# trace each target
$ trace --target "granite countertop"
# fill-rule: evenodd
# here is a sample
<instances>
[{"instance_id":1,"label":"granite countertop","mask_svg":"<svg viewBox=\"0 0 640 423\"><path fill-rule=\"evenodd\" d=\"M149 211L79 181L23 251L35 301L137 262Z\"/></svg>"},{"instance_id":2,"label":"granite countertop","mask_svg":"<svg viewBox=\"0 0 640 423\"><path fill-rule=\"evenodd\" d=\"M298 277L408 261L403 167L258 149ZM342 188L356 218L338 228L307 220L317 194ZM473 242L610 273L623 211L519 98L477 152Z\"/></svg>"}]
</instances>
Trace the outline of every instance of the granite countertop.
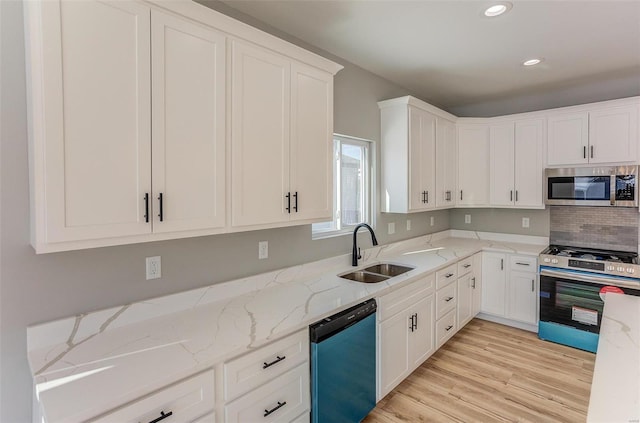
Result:
<instances>
[{"instance_id":1,"label":"granite countertop","mask_svg":"<svg viewBox=\"0 0 640 423\"><path fill-rule=\"evenodd\" d=\"M588 422L612 423L616 422L627 423L640 422L640 297L610 293L606 293L605 304L599 338L587 418Z\"/></svg>"},{"instance_id":2,"label":"granite countertop","mask_svg":"<svg viewBox=\"0 0 640 423\"><path fill-rule=\"evenodd\" d=\"M312 323L364 300L382 295L438 269L483 250L489 250L532 255L538 255L547 244L545 238L505 236L506 241L481 239L482 233L459 231L448 231L444 234L429 235L366 250L360 268L381 260L413 266L414 270L380 283L365 284L338 278L338 274L351 270L350 254L159 298L77 316L28 328L28 356L38 398L48 423L83 420L223 361L305 328ZM510 242L515 239L533 240L532 244ZM450 237L452 233L466 237Z\"/></svg>"}]
</instances>

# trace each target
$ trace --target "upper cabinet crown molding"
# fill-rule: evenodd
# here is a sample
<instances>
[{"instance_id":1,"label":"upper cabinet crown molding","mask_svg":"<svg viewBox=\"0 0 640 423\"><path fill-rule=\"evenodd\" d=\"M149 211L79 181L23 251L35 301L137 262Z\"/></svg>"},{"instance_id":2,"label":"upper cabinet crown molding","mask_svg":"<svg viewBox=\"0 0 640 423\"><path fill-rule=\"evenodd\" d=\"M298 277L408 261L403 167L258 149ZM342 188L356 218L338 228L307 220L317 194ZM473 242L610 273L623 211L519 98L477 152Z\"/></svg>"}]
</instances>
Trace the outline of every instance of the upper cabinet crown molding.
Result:
<instances>
[{"instance_id":1,"label":"upper cabinet crown molding","mask_svg":"<svg viewBox=\"0 0 640 423\"><path fill-rule=\"evenodd\" d=\"M256 113L279 112L282 133L280 137L282 166L261 171L262 182L270 178L289 182L289 148L306 162L312 156L314 162L291 170L292 191L305 189L291 206L305 211L288 220L248 220L242 224L270 227L311 222L331 216L332 205L331 170L331 138L333 131L333 76L343 66L188 0L166 1L35 0L25 3L25 31L27 64L32 246L40 253L216 234L247 229L231 226L231 177L250 171L229 159L231 152L242 148L233 129L255 134L263 130L260 118L254 120L232 107L233 100L242 97L233 88L246 89L247 85L226 85L237 80L237 68L250 70L245 80L267 89L268 69L228 61L228 46L247 45L258 52L252 56L275 60L281 65L281 93L263 99ZM278 214L284 204L278 189ZM308 172L322 173L321 178Z\"/></svg>"}]
</instances>

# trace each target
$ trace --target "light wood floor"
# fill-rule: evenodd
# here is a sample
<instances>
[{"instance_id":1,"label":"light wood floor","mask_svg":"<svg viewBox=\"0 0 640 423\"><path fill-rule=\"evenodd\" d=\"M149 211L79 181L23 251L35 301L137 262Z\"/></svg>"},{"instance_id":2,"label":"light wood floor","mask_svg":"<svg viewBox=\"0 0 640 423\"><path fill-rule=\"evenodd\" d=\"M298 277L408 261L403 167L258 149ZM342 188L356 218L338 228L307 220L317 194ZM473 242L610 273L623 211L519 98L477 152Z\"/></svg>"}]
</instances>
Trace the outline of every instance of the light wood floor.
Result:
<instances>
[{"instance_id":1,"label":"light wood floor","mask_svg":"<svg viewBox=\"0 0 640 423\"><path fill-rule=\"evenodd\" d=\"M537 334L477 319L474 319L381 401L363 422L367 423L432 422L584 422L586 419L595 354L540 340Z\"/></svg>"}]
</instances>

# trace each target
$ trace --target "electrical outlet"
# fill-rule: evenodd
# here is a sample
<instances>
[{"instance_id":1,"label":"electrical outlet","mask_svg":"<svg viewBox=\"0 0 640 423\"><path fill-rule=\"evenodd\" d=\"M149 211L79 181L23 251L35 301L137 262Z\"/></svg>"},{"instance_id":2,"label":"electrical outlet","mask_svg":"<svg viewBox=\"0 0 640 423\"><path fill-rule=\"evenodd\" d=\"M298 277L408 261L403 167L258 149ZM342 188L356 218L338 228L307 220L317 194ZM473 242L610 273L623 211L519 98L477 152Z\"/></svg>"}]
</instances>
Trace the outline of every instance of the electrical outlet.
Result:
<instances>
[{"instance_id":1,"label":"electrical outlet","mask_svg":"<svg viewBox=\"0 0 640 423\"><path fill-rule=\"evenodd\" d=\"M530 219L527 217L523 217L522 220L522 227L525 228L529 228L530 226Z\"/></svg>"},{"instance_id":2,"label":"electrical outlet","mask_svg":"<svg viewBox=\"0 0 640 423\"><path fill-rule=\"evenodd\" d=\"M152 257L147 257L145 261L146 267L146 279L148 280L161 278L161 256L156 256Z\"/></svg>"},{"instance_id":3,"label":"electrical outlet","mask_svg":"<svg viewBox=\"0 0 640 423\"><path fill-rule=\"evenodd\" d=\"M395 232L395 222L392 222L388 223L388 234L394 234Z\"/></svg>"},{"instance_id":4,"label":"electrical outlet","mask_svg":"<svg viewBox=\"0 0 640 423\"><path fill-rule=\"evenodd\" d=\"M435 218L436 217L432 216L430 218L430 226L434 226L435 222Z\"/></svg>"},{"instance_id":5,"label":"electrical outlet","mask_svg":"<svg viewBox=\"0 0 640 423\"><path fill-rule=\"evenodd\" d=\"M470 224L471 222L471 215L469 214L465 214L465 224Z\"/></svg>"},{"instance_id":6,"label":"electrical outlet","mask_svg":"<svg viewBox=\"0 0 640 423\"><path fill-rule=\"evenodd\" d=\"M406 230L409 231L411 230L411 220L407 219L406 224Z\"/></svg>"},{"instance_id":7,"label":"electrical outlet","mask_svg":"<svg viewBox=\"0 0 640 423\"><path fill-rule=\"evenodd\" d=\"M267 259L268 257L268 241L260 241L258 245L258 258L261 259Z\"/></svg>"}]
</instances>

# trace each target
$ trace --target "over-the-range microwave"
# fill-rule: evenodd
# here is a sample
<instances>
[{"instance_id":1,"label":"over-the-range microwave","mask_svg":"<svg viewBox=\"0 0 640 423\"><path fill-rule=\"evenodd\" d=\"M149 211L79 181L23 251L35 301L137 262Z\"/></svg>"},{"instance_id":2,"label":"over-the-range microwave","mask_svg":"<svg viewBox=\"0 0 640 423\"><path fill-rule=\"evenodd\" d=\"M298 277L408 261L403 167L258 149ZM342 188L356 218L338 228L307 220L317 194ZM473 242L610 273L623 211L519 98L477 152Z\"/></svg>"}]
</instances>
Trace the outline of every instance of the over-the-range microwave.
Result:
<instances>
[{"instance_id":1,"label":"over-the-range microwave","mask_svg":"<svg viewBox=\"0 0 640 423\"><path fill-rule=\"evenodd\" d=\"M638 207L638 187L636 183L638 176L638 166L620 166L616 167L561 168L545 170L545 204L552 205L603 206Z\"/></svg>"}]
</instances>

